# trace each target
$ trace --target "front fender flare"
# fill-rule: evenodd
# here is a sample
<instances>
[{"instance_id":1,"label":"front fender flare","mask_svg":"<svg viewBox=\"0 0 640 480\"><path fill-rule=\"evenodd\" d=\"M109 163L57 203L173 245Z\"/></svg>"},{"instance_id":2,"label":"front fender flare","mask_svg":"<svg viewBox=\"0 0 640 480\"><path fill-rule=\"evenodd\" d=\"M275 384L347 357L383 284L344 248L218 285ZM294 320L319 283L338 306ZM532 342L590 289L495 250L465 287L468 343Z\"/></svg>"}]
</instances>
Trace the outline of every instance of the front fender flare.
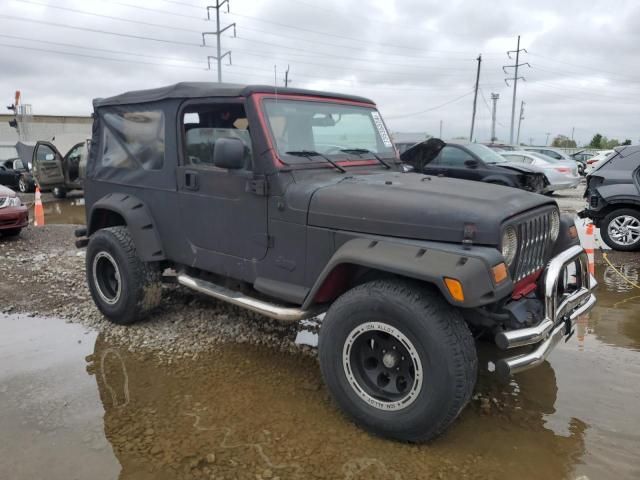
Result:
<instances>
[{"instance_id":1,"label":"front fender flare","mask_svg":"<svg viewBox=\"0 0 640 480\"><path fill-rule=\"evenodd\" d=\"M92 205L88 217L88 226L87 231L89 236L99 229L99 219L97 213L105 210L119 214L124 220L135 245L137 252L142 261L148 262L164 260L166 258L151 212L141 200L133 196L120 193L110 193L101 198Z\"/></svg>"},{"instance_id":2,"label":"front fender flare","mask_svg":"<svg viewBox=\"0 0 640 480\"><path fill-rule=\"evenodd\" d=\"M394 241L387 238L366 237L348 240L336 251L319 276L303 303L303 308L309 308L314 302L316 294L332 271L340 265L356 265L427 282L435 285L451 305L468 308L476 307L492 303L510 294L514 287L510 278L495 286L489 269L503 261L500 252L494 248L473 246L467 250L461 245L428 242ZM463 284L465 299L462 303L453 299L444 284L444 277L457 279Z\"/></svg>"}]
</instances>

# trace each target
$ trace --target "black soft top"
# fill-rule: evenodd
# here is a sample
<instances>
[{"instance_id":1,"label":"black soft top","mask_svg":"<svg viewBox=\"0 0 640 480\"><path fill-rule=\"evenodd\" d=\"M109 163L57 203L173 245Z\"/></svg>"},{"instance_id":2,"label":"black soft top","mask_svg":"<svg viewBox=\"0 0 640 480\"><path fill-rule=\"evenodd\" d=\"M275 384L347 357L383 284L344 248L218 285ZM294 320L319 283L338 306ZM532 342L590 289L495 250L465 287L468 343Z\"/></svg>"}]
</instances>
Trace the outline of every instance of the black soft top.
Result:
<instances>
[{"instance_id":1,"label":"black soft top","mask_svg":"<svg viewBox=\"0 0 640 480\"><path fill-rule=\"evenodd\" d=\"M248 96L254 93L263 93L289 95L304 95L340 99L364 103L375 104L371 100L363 97L334 93L293 88L282 88L266 85L251 85L205 82L181 82L176 84L153 89L132 91L108 98L98 98L93 101L94 108L112 105L121 105L151 102L172 98L231 97Z\"/></svg>"}]
</instances>

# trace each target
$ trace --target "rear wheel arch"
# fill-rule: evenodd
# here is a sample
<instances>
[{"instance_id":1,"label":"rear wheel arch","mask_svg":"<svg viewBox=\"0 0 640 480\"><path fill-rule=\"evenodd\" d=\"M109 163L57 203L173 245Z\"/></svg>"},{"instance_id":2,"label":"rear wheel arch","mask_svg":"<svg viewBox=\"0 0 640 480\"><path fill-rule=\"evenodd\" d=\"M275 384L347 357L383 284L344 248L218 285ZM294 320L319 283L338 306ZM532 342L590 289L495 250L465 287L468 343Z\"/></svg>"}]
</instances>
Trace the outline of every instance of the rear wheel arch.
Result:
<instances>
[{"instance_id":1,"label":"rear wheel arch","mask_svg":"<svg viewBox=\"0 0 640 480\"><path fill-rule=\"evenodd\" d=\"M133 196L122 194L109 194L92 204L88 218L88 235L92 235L101 229L119 226L126 227L135 244L137 253L143 261L148 262L166 260L165 253L151 212L144 202Z\"/></svg>"}]
</instances>

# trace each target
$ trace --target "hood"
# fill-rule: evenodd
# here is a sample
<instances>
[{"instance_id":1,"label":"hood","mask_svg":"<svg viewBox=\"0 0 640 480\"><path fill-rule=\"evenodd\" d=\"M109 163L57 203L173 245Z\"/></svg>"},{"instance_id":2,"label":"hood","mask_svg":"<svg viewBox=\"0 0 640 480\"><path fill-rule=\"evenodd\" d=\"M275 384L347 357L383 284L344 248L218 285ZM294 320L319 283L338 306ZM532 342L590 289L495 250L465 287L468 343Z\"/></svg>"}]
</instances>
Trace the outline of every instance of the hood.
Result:
<instances>
[{"instance_id":1,"label":"hood","mask_svg":"<svg viewBox=\"0 0 640 480\"><path fill-rule=\"evenodd\" d=\"M2 185L0 185L0 197L9 197L11 198L16 196L16 193L12 190L9 188Z\"/></svg>"},{"instance_id":2,"label":"hood","mask_svg":"<svg viewBox=\"0 0 640 480\"><path fill-rule=\"evenodd\" d=\"M466 224L475 224L474 244L497 245L501 242L501 224L507 219L522 212L555 203L543 196L532 194L513 188L454 179L433 177L415 174L383 173L339 178L331 185L320 185L313 194L309 203L308 225L364 233L415 239L461 243Z\"/></svg>"}]
</instances>

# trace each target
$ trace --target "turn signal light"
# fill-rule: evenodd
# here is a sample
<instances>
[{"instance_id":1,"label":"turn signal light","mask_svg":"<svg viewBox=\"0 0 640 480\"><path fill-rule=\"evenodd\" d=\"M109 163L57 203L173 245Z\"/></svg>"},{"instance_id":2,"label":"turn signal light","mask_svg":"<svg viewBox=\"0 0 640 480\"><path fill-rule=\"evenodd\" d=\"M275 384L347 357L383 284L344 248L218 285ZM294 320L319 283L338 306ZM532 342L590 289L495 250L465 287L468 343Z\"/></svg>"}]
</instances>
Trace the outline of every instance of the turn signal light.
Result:
<instances>
[{"instance_id":1,"label":"turn signal light","mask_svg":"<svg viewBox=\"0 0 640 480\"><path fill-rule=\"evenodd\" d=\"M508 275L508 271L505 263L500 263L492 268L492 270L493 278L495 283L498 284L507 279Z\"/></svg>"},{"instance_id":2,"label":"turn signal light","mask_svg":"<svg viewBox=\"0 0 640 480\"><path fill-rule=\"evenodd\" d=\"M464 295L463 288L461 282L455 279L445 277L444 280L446 286L452 298L457 301L462 302L464 301Z\"/></svg>"}]
</instances>

